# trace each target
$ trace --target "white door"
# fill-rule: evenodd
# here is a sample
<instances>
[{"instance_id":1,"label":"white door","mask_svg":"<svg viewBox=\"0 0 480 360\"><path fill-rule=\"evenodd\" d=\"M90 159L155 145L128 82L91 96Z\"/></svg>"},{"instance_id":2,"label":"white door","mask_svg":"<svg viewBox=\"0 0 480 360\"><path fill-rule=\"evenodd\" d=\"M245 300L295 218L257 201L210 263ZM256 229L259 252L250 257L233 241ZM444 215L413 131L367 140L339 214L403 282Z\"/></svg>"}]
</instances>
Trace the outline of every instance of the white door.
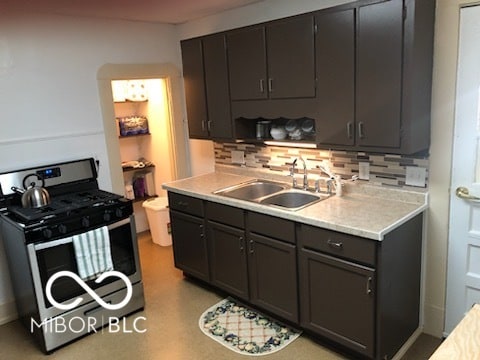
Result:
<instances>
[{"instance_id":1,"label":"white door","mask_svg":"<svg viewBox=\"0 0 480 360\"><path fill-rule=\"evenodd\" d=\"M450 203L450 212L446 306L445 335L450 333L474 303L480 303L480 118L479 114L480 78L480 6L473 6L460 9L460 20L459 59L458 65L455 124Z\"/></svg>"}]
</instances>

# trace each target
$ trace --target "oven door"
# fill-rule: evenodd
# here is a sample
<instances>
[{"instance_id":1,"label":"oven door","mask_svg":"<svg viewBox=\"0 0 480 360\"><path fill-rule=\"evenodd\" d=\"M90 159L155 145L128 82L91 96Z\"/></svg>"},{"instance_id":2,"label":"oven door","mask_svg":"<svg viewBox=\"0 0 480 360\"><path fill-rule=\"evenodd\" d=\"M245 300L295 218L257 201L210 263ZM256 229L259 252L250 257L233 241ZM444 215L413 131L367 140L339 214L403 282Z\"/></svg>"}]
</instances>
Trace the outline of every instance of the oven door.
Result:
<instances>
[{"instance_id":1,"label":"oven door","mask_svg":"<svg viewBox=\"0 0 480 360\"><path fill-rule=\"evenodd\" d=\"M47 282L51 276L61 271L69 271L78 275L78 271L73 244L71 237L46 242L27 245L32 268L32 276L35 286L35 290L41 319L46 319L62 313L66 310L57 309L48 301L45 290ZM112 259L114 270L122 273L127 276L132 285L141 281L141 274L136 233L133 214L129 217L109 225L108 226ZM59 304L67 304L80 297L83 299L79 306L95 300L73 279L65 276L56 279L51 286L51 295ZM94 280L86 281L87 286L94 290L97 296L102 297L126 287L125 281L115 277L108 277L98 284Z\"/></svg>"}]
</instances>

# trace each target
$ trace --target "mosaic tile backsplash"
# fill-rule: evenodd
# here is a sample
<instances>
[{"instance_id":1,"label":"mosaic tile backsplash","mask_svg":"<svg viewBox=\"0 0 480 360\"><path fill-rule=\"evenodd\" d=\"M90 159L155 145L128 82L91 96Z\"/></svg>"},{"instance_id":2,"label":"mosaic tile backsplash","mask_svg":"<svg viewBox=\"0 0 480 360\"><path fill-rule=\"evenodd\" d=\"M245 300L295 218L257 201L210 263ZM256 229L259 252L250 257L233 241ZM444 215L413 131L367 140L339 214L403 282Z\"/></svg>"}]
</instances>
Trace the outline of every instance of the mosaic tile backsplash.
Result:
<instances>
[{"instance_id":1,"label":"mosaic tile backsplash","mask_svg":"<svg viewBox=\"0 0 480 360\"><path fill-rule=\"evenodd\" d=\"M428 157L410 157L398 155L342 151L266 146L251 144L218 143L214 143L215 160L216 164L240 167L241 166L249 168L262 169L278 173L288 175L293 160L299 156L305 160L309 175L325 176L318 166L323 163L328 165L331 171L345 179L349 179L355 175L359 175L359 162L369 162L369 182L374 184L401 187L405 187L406 171L407 167L420 167L426 169L426 176L425 187L428 187L428 168L429 164ZM244 164L232 164L231 151L243 151L245 155ZM300 172L303 165L299 164Z\"/></svg>"}]
</instances>

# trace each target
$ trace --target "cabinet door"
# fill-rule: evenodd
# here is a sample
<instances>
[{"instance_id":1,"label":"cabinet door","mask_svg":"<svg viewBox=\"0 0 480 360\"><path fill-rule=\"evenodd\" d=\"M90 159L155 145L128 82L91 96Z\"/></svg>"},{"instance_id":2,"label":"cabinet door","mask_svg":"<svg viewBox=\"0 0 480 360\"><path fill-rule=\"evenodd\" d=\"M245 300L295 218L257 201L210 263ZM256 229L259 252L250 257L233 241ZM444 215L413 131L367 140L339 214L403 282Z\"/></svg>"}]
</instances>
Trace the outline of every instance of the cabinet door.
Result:
<instances>
[{"instance_id":1,"label":"cabinet door","mask_svg":"<svg viewBox=\"0 0 480 360\"><path fill-rule=\"evenodd\" d=\"M170 211L170 217L175 266L186 273L209 282L209 273L207 245L204 229L204 219L174 211Z\"/></svg>"},{"instance_id":2,"label":"cabinet door","mask_svg":"<svg viewBox=\"0 0 480 360\"><path fill-rule=\"evenodd\" d=\"M207 126L211 138L231 139L233 136L233 130L230 109L230 104L227 60L226 53L225 34L216 34L202 39L203 47L203 55L205 74L206 97L208 118L207 122Z\"/></svg>"},{"instance_id":3,"label":"cabinet door","mask_svg":"<svg viewBox=\"0 0 480 360\"><path fill-rule=\"evenodd\" d=\"M208 221L208 238L210 254L211 282L215 285L230 293L243 299L248 300L248 289L247 266L244 231L230 226Z\"/></svg>"},{"instance_id":4,"label":"cabinet door","mask_svg":"<svg viewBox=\"0 0 480 360\"><path fill-rule=\"evenodd\" d=\"M316 125L317 131L317 142L321 144L346 145L354 145L355 125L355 111L354 107L355 101L355 72L355 9L349 9L341 11L318 13L315 17L315 22L317 27L316 42L317 94L320 110Z\"/></svg>"},{"instance_id":5,"label":"cabinet door","mask_svg":"<svg viewBox=\"0 0 480 360\"><path fill-rule=\"evenodd\" d=\"M236 31L227 34L227 45L230 85L230 92L231 100L267 99L266 78L267 71L266 66L265 39L264 27L260 26Z\"/></svg>"},{"instance_id":6,"label":"cabinet door","mask_svg":"<svg viewBox=\"0 0 480 360\"><path fill-rule=\"evenodd\" d=\"M249 265L251 297L251 302L283 318L298 324L297 268L296 255L296 246L250 232L248 245L249 255Z\"/></svg>"},{"instance_id":7,"label":"cabinet door","mask_svg":"<svg viewBox=\"0 0 480 360\"><path fill-rule=\"evenodd\" d=\"M269 97L273 99L290 98L306 98L315 96L315 62L314 39L314 21L312 15L308 15L275 22L266 26L267 59L268 59L267 67L268 75L267 86L269 93Z\"/></svg>"},{"instance_id":8,"label":"cabinet door","mask_svg":"<svg viewBox=\"0 0 480 360\"><path fill-rule=\"evenodd\" d=\"M396 148L400 146L401 112L402 66L403 4L403 0L392 0L358 7L357 43L356 106L357 146L392 147Z\"/></svg>"},{"instance_id":9,"label":"cabinet door","mask_svg":"<svg viewBox=\"0 0 480 360\"><path fill-rule=\"evenodd\" d=\"M189 137L194 138L208 138L206 96L205 88L203 56L202 43L200 39L189 39L181 42L184 81L189 132Z\"/></svg>"},{"instance_id":10,"label":"cabinet door","mask_svg":"<svg viewBox=\"0 0 480 360\"><path fill-rule=\"evenodd\" d=\"M373 269L359 265L306 249L302 248L299 253L300 268L299 272L301 325L307 329L332 340L366 356L373 357L374 353L374 309L375 301L374 297L375 273Z\"/></svg>"}]
</instances>

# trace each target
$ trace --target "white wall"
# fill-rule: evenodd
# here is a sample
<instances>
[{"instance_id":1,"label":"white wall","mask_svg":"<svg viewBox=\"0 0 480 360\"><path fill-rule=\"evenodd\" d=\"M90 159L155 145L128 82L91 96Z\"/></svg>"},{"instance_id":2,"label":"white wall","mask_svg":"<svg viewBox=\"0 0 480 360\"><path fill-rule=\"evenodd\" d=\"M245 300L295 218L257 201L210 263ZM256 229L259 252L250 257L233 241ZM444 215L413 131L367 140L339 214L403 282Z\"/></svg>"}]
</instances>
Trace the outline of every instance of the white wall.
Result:
<instances>
[{"instance_id":1,"label":"white wall","mask_svg":"<svg viewBox=\"0 0 480 360\"><path fill-rule=\"evenodd\" d=\"M11 13L1 10L0 15L0 172L36 165L83 157L96 156L101 164L99 179L100 186L107 190L111 189L111 180L107 165L107 158L97 78L98 68L107 63L172 63L181 68L180 54L174 26L121 21ZM11 318L13 296L9 280L3 246L0 246L0 323Z\"/></svg>"}]
</instances>

